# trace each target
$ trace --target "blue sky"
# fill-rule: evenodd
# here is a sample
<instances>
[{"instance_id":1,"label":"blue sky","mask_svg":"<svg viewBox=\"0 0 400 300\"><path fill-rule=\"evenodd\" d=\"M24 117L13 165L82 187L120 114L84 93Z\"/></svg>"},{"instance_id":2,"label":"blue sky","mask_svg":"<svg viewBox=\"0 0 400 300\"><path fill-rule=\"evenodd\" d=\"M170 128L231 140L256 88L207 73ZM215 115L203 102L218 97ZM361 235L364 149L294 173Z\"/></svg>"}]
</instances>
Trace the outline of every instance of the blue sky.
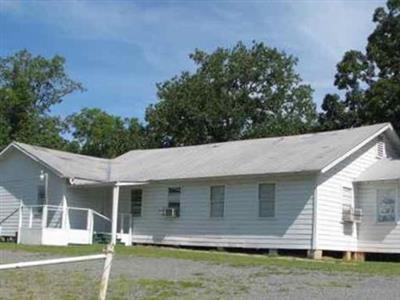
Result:
<instances>
[{"instance_id":1,"label":"blue sky","mask_svg":"<svg viewBox=\"0 0 400 300\"><path fill-rule=\"evenodd\" d=\"M4 56L25 48L33 53L50 57L58 53L66 58L68 72L72 78L82 82L87 89L86 93L69 95L63 103L54 107L52 113L64 116L77 111L84 107L99 107L112 114L143 119L145 109L149 104L157 101L155 84L168 79L184 70L193 70L194 66L187 55L196 48L211 51L219 46L230 47L240 40L249 43L253 40L262 41L268 45L282 50L299 58L297 70L305 81L314 87L314 99L319 105L325 93L335 91L333 80L336 65L347 49L364 49L367 37L373 31L372 15L375 7L384 6L385 1L366 0L272 1L81 1L66 0L62 1L36 1L0 0L0 55Z\"/></svg>"}]
</instances>

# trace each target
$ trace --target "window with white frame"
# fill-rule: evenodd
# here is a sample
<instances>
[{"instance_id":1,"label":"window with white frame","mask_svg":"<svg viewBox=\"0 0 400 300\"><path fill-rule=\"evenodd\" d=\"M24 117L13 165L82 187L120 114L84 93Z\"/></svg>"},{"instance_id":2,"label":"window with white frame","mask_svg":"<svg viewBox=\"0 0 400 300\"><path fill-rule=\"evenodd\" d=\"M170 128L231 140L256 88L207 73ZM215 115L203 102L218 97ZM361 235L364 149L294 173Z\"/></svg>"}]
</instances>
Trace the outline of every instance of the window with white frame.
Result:
<instances>
[{"instance_id":1,"label":"window with white frame","mask_svg":"<svg viewBox=\"0 0 400 300\"><path fill-rule=\"evenodd\" d=\"M259 217L274 217L275 215L276 190L275 184L271 183L265 183L259 185L258 197L259 203Z\"/></svg>"},{"instance_id":2,"label":"window with white frame","mask_svg":"<svg viewBox=\"0 0 400 300\"><path fill-rule=\"evenodd\" d=\"M386 223L395 222L396 220L396 201L397 195L396 189L379 189L377 192L377 222L382 223Z\"/></svg>"},{"instance_id":3,"label":"window with white frame","mask_svg":"<svg viewBox=\"0 0 400 300\"><path fill-rule=\"evenodd\" d=\"M175 209L176 215L177 216L179 216L180 212L180 204L181 192L181 188L179 187L171 187L169 188L168 189L168 208L171 208Z\"/></svg>"},{"instance_id":4,"label":"window with white frame","mask_svg":"<svg viewBox=\"0 0 400 300\"><path fill-rule=\"evenodd\" d=\"M224 211L225 191L225 186L211 186L210 189L210 217L213 218L223 217L224 215Z\"/></svg>"},{"instance_id":5,"label":"window with white frame","mask_svg":"<svg viewBox=\"0 0 400 300\"><path fill-rule=\"evenodd\" d=\"M136 217L140 217L142 214L142 195L143 193L141 189L135 189L131 190L131 212L132 216Z\"/></svg>"}]
</instances>

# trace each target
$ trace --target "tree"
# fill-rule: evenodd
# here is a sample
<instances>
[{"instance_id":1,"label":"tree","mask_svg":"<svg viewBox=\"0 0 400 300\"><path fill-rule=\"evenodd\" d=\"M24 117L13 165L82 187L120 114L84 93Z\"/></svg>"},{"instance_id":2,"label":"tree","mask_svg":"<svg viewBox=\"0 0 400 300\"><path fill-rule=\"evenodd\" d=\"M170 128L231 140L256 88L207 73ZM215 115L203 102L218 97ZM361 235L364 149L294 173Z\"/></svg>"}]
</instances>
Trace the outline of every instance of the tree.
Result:
<instances>
[{"instance_id":1,"label":"tree","mask_svg":"<svg viewBox=\"0 0 400 300\"><path fill-rule=\"evenodd\" d=\"M69 150L74 152L101 157L112 158L122 154L130 150L135 149L142 148L144 144L144 129L135 117L130 119L111 115L97 108L85 108L78 113L71 115L66 119L72 133L73 139L70 144Z\"/></svg>"},{"instance_id":2,"label":"tree","mask_svg":"<svg viewBox=\"0 0 400 300\"><path fill-rule=\"evenodd\" d=\"M334 84L340 90L346 92L342 101L336 94L336 102L333 106L332 95L327 95L322 106L323 111L320 115L320 122L323 129L332 129L384 122L391 122L397 131L400 132L400 0L388 0L386 10L380 7L375 10L373 20L376 24L376 28L369 37L365 53L353 50L346 52L342 60L337 66L337 71Z\"/></svg>"},{"instance_id":3,"label":"tree","mask_svg":"<svg viewBox=\"0 0 400 300\"><path fill-rule=\"evenodd\" d=\"M26 50L22 50L11 56L0 58L0 149L13 140L55 148L60 148L65 146L66 142L61 136L64 126L59 118L50 117L48 113L52 105L62 102L65 96L76 91L83 91L83 86L79 83L70 79L64 69L65 59L57 55L50 59L47 59L41 56L34 56Z\"/></svg>"},{"instance_id":4,"label":"tree","mask_svg":"<svg viewBox=\"0 0 400 300\"><path fill-rule=\"evenodd\" d=\"M311 129L316 119L315 105L312 101L312 89L307 85L301 83L301 78L294 70L297 59L277 50L255 42L249 48L240 42L231 49L219 48L210 54L197 49L190 57L198 67L194 73L184 72L180 75L157 85L159 102L149 107L146 112L147 130L152 146L166 146L198 144L267 136L302 133Z\"/></svg>"}]
</instances>

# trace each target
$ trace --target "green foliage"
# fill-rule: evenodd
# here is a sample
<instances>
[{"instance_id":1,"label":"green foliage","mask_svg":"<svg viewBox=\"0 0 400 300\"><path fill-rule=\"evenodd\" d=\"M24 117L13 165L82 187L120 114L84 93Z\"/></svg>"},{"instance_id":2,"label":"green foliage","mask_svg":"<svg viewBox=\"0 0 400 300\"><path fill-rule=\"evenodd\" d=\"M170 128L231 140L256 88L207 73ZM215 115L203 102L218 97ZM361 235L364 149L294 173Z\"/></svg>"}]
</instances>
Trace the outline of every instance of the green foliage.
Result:
<instances>
[{"instance_id":1,"label":"green foliage","mask_svg":"<svg viewBox=\"0 0 400 300\"><path fill-rule=\"evenodd\" d=\"M126 119L116 116L110 115L100 109L94 108L93 109L85 108L79 112L68 117L66 121L69 125L72 132L73 139L70 144L69 149L71 151L94 156L112 158L122 154L130 150L143 147L144 139L144 129L136 118Z\"/></svg>"},{"instance_id":2,"label":"green foliage","mask_svg":"<svg viewBox=\"0 0 400 300\"><path fill-rule=\"evenodd\" d=\"M335 84L338 89L345 92L344 99L340 100L338 96L326 95L322 107L324 112L319 116L322 129L335 129L384 122L391 122L400 133L400 0L388 0L386 9L380 7L375 10L373 20L376 24L376 28L369 37L365 53L353 50L346 52L342 60L337 66L337 73L335 77Z\"/></svg>"},{"instance_id":3,"label":"green foliage","mask_svg":"<svg viewBox=\"0 0 400 300\"><path fill-rule=\"evenodd\" d=\"M301 78L294 70L297 60L291 56L260 43L253 42L252 47L247 47L241 42L231 49L219 48L211 54L198 50L189 56L197 66L197 70L192 74L188 72L184 72L180 75L157 85L159 102L149 107L146 112L146 119L148 123L148 133L153 146L189 145L249 138L301 133L308 131L314 124L316 115L310 86L301 83Z\"/></svg>"},{"instance_id":4,"label":"green foliage","mask_svg":"<svg viewBox=\"0 0 400 300\"><path fill-rule=\"evenodd\" d=\"M47 114L53 105L61 102L65 96L75 91L82 91L83 88L81 84L70 79L65 72L64 68L65 60L59 56L55 56L51 59L47 59L41 56L34 56L26 50L22 50L11 56L0 58L0 149L13 140L55 148L60 148L64 147L66 142L60 135L64 128L62 123L59 118L50 117Z\"/></svg>"}]
</instances>

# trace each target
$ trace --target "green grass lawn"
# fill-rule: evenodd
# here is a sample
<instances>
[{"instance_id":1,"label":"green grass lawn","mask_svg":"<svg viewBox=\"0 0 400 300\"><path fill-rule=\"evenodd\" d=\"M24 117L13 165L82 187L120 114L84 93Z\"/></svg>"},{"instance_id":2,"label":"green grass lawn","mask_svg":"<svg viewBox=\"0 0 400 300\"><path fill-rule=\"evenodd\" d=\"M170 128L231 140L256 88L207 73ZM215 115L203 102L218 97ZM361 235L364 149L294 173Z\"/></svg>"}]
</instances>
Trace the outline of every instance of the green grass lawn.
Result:
<instances>
[{"instance_id":1,"label":"green grass lawn","mask_svg":"<svg viewBox=\"0 0 400 300\"><path fill-rule=\"evenodd\" d=\"M236 267L245 267L276 266L284 268L289 268L330 272L351 272L369 275L400 276L400 263L392 262L345 262L341 260L330 259L318 261L314 260L295 258L274 256L230 253L218 251L207 251L178 249L161 247L139 246L128 247L117 245L116 250L116 256L134 256L154 258L171 258L207 262L215 264L225 264ZM95 253L99 253L103 250L103 245L74 246L63 247L53 246L30 246L4 243L0 243L0 250L21 251L37 253L46 253L60 256L86 255Z\"/></svg>"}]
</instances>

